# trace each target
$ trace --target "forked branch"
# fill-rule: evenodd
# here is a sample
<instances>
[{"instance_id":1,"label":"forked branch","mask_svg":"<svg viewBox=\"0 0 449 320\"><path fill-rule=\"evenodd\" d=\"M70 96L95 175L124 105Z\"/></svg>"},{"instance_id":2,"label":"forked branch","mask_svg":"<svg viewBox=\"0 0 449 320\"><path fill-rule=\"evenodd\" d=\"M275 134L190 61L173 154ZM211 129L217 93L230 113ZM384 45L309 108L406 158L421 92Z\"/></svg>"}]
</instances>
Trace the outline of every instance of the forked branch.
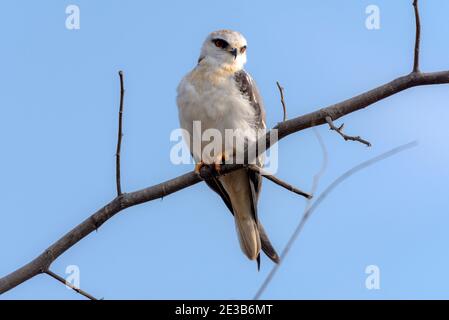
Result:
<instances>
[{"instance_id":1,"label":"forked branch","mask_svg":"<svg viewBox=\"0 0 449 320\"><path fill-rule=\"evenodd\" d=\"M330 116L326 116L326 121L328 124L330 128L330 130L336 131L345 141L356 141L366 145L369 147L371 146L371 143L363 139L359 136L350 136L343 133L344 124L343 123L340 127L336 127L333 122Z\"/></svg>"}]
</instances>

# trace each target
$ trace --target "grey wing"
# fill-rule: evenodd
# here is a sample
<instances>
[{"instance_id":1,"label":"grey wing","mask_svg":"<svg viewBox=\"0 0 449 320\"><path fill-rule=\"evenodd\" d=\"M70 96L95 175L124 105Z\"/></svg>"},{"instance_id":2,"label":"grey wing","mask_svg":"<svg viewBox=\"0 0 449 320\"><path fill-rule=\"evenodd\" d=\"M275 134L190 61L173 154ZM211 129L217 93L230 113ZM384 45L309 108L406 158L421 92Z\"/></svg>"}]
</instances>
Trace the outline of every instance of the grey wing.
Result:
<instances>
[{"instance_id":1,"label":"grey wing","mask_svg":"<svg viewBox=\"0 0 449 320\"><path fill-rule=\"evenodd\" d=\"M255 82L249 74L244 70L235 73L234 77L236 84L240 91L243 96L247 98L251 106L254 108L255 112L256 118L254 122L257 129L265 129L265 110L262 98ZM257 208L257 203L259 195L261 188L262 178L260 174L253 171L249 171L250 182L251 184L251 189L254 193L253 200L253 207ZM262 163L256 163L260 166L262 166ZM255 213L257 216L257 209L255 209Z\"/></svg>"},{"instance_id":2,"label":"grey wing","mask_svg":"<svg viewBox=\"0 0 449 320\"><path fill-rule=\"evenodd\" d=\"M259 129L265 129L265 110L263 101L259 91L255 82L249 74L244 70L235 73L234 77L236 84L240 91L242 95L246 97L256 112L255 126Z\"/></svg>"},{"instance_id":3,"label":"grey wing","mask_svg":"<svg viewBox=\"0 0 449 320\"><path fill-rule=\"evenodd\" d=\"M244 69L235 73L234 78L237 87L241 93L249 102L255 111L255 115L254 124L257 129L266 129L265 118L265 110L263 101L255 81L253 79ZM258 224L262 247L262 249L267 255L270 258L275 262L279 262L279 257L271 244L267 235L262 225L259 221L257 215L257 204L260 192L261 191L262 177L259 173L252 170L247 170L251 193L251 199L252 201L251 206L253 210L254 217ZM258 161L259 167L264 165ZM225 197L221 196L226 203Z\"/></svg>"}]
</instances>

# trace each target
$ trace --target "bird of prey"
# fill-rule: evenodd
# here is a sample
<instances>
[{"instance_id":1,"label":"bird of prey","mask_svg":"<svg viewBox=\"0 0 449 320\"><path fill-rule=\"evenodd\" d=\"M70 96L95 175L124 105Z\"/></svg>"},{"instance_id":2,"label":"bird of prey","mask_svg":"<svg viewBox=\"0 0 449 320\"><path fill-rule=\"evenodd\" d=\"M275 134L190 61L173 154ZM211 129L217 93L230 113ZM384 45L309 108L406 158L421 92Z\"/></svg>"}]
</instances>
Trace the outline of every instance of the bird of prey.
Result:
<instances>
[{"instance_id":1,"label":"bird of prey","mask_svg":"<svg viewBox=\"0 0 449 320\"><path fill-rule=\"evenodd\" d=\"M224 137L227 129L236 130L241 133L234 138L246 141L257 141L257 132L266 127L264 106L259 92L253 79L243 68L247 58L247 41L239 32L228 30L220 30L211 33L204 41L196 67L183 78L177 89L177 102L181 127L188 132L190 137L185 137L191 153L197 164L194 170L199 171L203 165L213 165L218 171L220 165L231 156L235 156L236 150L223 143L223 152L206 161L202 151L205 145L201 140L201 149L196 151L191 140L194 135L194 122L199 121L202 133L208 129L218 130ZM272 261L279 263L279 257L269 240L263 227L258 219L257 210L258 197L261 190L261 174L247 168L243 168L224 175L210 178L206 180L207 185L219 195L233 215L241 248L245 255L251 260L256 260L260 269L260 252L262 249ZM263 157L258 157L257 166L263 166Z\"/></svg>"}]
</instances>

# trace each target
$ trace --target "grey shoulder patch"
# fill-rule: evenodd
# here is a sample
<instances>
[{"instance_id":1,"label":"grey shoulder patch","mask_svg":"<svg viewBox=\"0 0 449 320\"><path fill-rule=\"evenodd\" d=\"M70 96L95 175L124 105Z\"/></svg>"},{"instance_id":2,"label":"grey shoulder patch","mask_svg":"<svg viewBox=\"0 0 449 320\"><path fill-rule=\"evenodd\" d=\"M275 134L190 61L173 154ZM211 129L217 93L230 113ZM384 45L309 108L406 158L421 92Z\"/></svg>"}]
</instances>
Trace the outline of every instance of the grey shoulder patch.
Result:
<instances>
[{"instance_id":1,"label":"grey shoulder patch","mask_svg":"<svg viewBox=\"0 0 449 320\"><path fill-rule=\"evenodd\" d=\"M257 87L253 79L245 70L241 70L234 74L234 79L238 88L242 95L246 97L256 112L256 126L260 128L263 124L265 116L265 113L262 99Z\"/></svg>"}]
</instances>

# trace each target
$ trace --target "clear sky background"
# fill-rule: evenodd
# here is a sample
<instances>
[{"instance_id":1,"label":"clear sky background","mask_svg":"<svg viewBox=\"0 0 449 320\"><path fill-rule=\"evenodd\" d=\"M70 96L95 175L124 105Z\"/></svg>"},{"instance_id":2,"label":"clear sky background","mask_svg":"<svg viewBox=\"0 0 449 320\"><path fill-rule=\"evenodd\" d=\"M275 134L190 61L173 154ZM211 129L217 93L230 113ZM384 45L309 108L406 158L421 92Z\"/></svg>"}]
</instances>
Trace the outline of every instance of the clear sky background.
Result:
<instances>
[{"instance_id":1,"label":"clear sky background","mask_svg":"<svg viewBox=\"0 0 449 320\"><path fill-rule=\"evenodd\" d=\"M0 16L1 49L0 158L0 276L6 275L41 253L44 249L115 196L115 151L119 89L117 70L124 69L126 90L122 166L123 190L132 191L169 179L193 169L188 165L174 166L170 161L170 132L177 127L176 86L183 75L195 66L203 39L213 30L227 28L241 31L249 41L247 70L256 78L266 103L268 126L273 126L283 118L275 81L279 81L285 86L289 117L294 117L340 101L408 73L413 64L414 18L411 0L329 1L194 1L10 1L2 1ZM416 298L449 298L449 232L449 156L448 119L449 85L412 88L344 118L347 132L363 136L374 144L372 148L345 141L324 126L318 128L329 153L329 166L319 185L319 192L344 171L365 160L401 144L417 139L420 146L374 165L344 182L315 212L262 298L272 299L347 298L367 299ZM261 271L241 253L230 213L220 199L204 184L198 184L168 197L125 210L61 256L52 266L53 271L64 276L67 265L80 266L82 288L97 297L108 299L251 299L273 265L263 256ZM299 220L307 201L265 180L260 202L260 216L276 249L280 252ZM278 176L308 191L323 156L312 130L305 130L281 141ZM449 70L449 2L444 0L421 1L423 71ZM0 299L84 299L47 276L40 275L3 295ZM81 11L81 30L65 29L65 7L70 4L77 4ZM371 4L380 6L381 30L367 30L365 8ZM374 264L380 268L380 290L365 289L365 267Z\"/></svg>"}]
</instances>

